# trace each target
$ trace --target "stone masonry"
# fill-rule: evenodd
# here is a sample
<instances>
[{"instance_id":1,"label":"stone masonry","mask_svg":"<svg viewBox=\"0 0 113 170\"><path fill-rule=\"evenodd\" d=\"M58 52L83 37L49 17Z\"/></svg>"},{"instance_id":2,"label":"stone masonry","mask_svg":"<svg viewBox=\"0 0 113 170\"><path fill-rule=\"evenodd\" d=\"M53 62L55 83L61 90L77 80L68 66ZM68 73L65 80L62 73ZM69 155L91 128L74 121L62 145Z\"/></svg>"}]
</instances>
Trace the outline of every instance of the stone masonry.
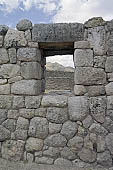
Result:
<instances>
[{"instance_id":1,"label":"stone masonry","mask_svg":"<svg viewBox=\"0 0 113 170\"><path fill-rule=\"evenodd\" d=\"M55 165L60 165L72 167L83 167L87 168L91 166L100 168L104 167L108 169L113 166L113 21L106 22L101 18L92 18L84 24L41 24L33 26L31 22L27 20L20 21L17 25L17 30L10 29L6 26L0 25L0 160L4 158L4 161L12 161L28 163ZM44 94L45 86L45 78L46 50L48 49L54 54L59 51L65 50L65 52L70 53L70 47L73 44L71 51L73 51L75 68L74 79L74 93L70 95L54 95L48 95ZM65 45L67 41L69 44Z\"/></svg>"}]
</instances>

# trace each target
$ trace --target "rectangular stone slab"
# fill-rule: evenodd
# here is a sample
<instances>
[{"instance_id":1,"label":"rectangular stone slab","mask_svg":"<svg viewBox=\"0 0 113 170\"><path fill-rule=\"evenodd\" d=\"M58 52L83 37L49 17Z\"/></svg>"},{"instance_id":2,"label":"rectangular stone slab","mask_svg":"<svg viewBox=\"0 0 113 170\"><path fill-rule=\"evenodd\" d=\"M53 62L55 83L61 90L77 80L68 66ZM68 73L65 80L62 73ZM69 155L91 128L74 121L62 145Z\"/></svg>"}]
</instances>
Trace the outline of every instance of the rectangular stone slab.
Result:
<instances>
[{"instance_id":1,"label":"rectangular stone slab","mask_svg":"<svg viewBox=\"0 0 113 170\"><path fill-rule=\"evenodd\" d=\"M84 28L83 24L79 23L68 23L70 24L64 23L57 23L53 24L35 24L32 31L32 40L38 42L72 42L79 41L84 39Z\"/></svg>"}]
</instances>

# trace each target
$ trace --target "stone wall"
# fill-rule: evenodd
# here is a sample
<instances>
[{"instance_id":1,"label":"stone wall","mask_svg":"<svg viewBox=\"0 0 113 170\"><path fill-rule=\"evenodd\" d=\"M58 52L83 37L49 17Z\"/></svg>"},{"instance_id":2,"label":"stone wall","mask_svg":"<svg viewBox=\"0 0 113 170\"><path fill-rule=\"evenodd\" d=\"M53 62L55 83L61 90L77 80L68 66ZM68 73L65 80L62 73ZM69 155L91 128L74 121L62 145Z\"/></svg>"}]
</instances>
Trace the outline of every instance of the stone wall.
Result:
<instances>
[{"instance_id":1,"label":"stone wall","mask_svg":"<svg viewBox=\"0 0 113 170\"><path fill-rule=\"evenodd\" d=\"M101 167L113 167L113 85L113 21L107 22L103 21L102 18L95 18L83 24L72 24L74 30L82 30L83 37L79 39L75 36L70 38L71 41L75 41L73 50L74 52L74 62L76 67L74 77L75 86L74 87L74 94L68 95L43 95L45 80L45 58L43 49L41 48L37 38L37 34L41 36L43 35L40 30L35 26L35 30L30 21L25 20L16 25L18 30L9 29L5 26L0 26L0 157L7 160L14 161L34 162L38 164L49 164L62 165L78 167L88 167L92 166ZM54 41L58 29L58 33L62 31L62 25L54 26L55 35L53 39L50 38L51 42ZM62 36L65 37L69 27L57 38L61 43ZM49 36L46 39L46 44L49 40ZM74 34L72 29L70 35ZM47 28L46 32L46 36L51 34L47 34ZM36 39L31 37L35 37L36 32Z\"/></svg>"},{"instance_id":2,"label":"stone wall","mask_svg":"<svg viewBox=\"0 0 113 170\"><path fill-rule=\"evenodd\" d=\"M46 74L46 90L69 90L73 91L74 85L74 72L70 72L58 71L47 71Z\"/></svg>"}]
</instances>

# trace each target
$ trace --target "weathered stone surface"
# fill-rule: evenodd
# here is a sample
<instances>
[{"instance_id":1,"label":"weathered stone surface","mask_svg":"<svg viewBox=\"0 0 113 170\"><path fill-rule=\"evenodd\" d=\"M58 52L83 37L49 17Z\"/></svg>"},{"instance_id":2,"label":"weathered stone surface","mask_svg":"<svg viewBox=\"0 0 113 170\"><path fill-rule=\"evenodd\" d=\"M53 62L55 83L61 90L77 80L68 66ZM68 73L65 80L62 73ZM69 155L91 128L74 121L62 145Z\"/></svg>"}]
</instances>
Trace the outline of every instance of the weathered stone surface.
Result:
<instances>
[{"instance_id":1,"label":"weathered stone surface","mask_svg":"<svg viewBox=\"0 0 113 170\"><path fill-rule=\"evenodd\" d=\"M0 85L0 95L3 94L10 94L10 85L8 84L4 84L6 85Z\"/></svg>"},{"instance_id":2,"label":"weathered stone surface","mask_svg":"<svg viewBox=\"0 0 113 170\"><path fill-rule=\"evenodd\" d=\"M0 109L0 124L1 124L6 120L7 116L7 110L5 109Z\"/></svg>"},{"instance_id":3,"label":"weathered stone surface","mask_svg":"<svg viewBox=\"0 0 113 170\"><path fill-rule=\"evenodd\" d=\"M49 133L51 134L55 134L60 132L62 127L62 124L51 123L50 121L49 126Z\"/></svg>"},{"instance_id":4,"label":"weathered stone surface","mask_svg":"<svg viewBox=\"0 0 113 170\"><path fill-rule=\"evenodd\" d=\"M15 64L17 60L17 58L16 49L14 48L9 48L8 51L10 62L10 63Z\"/></svg>"},{"instance_id":5,"label":"weathered stone surface","mask_svg":"<svg viewBox=\"0 0 113 170\"><path fill-rule=\"evenodd\" d=\"M108 131L109 132L113 133L113 122L110 118L106 116L105 122L101 125L105 126L103 127L106 128Z\"/></svg>"},{"instance_id":6,"label":"weathered stone surface","mask_svg":"<svg viewBox=\"0 0 113 170\"><path fill-rule=\"evenodd\" d=\"M47 113L46 117L50 122L55 123L64 123L68 118L67 112L67 108L60 108L50 107L47 109Z\"/></svg>"},{"instance_id":7,"label":"weathered stone surface","mask_svg":"<svg viewBox=\"0 0 113 170\"><path fill-rule=\"evenodd\" d=\"M105 137L101 136L97 136L97 152L104 152L106 148Z\"/></svg>"},{"instance_id":8,"label":"weathered stone surface","mask_svg":"<svg viewBox=\"0 0 113 170\"><path fill-rule=\"evenodd\" d=\"M3 45L3 36L0 35L0 47L4 46Z\"/></svg>"},{"instance_id":9,"label":"weathered stone surface","mask_svg":"<svg viewBox=\"0 0 113 170\"><path fill-rule=\"evenodd\" d=\"M16 128L16 120L12 119L8 119L6 120L2 123L2 127L3 126L11 132L14 132Z\"/></svg>"},{"instance_id":10,"label":"weathered stone surface","mask_svg":"<svg viewBox=\"0 0 113 170\"><path fill-rule=\"evenodd\" d=\"M106 38L106 33L105 28L104 26L100 26L100 27L89 28L88 31L88 37L87 39L90 43L91 48L93 48L94 52L95 55L100 56L98 55L102 56L100 55L105 55L107 50L106 47L106 40L105 42Z\"/></svg>"},{"instance_id":11,"label":"weathered stone surface","mask_svg":"<svg viewBox=\"0 0 113 170\"><path fill-rule=\"evenodd\" d=\"M113 110L113 96L107 96L107 109L109 110Z\"/></svg>"},{"instance_id":12,"label":"weathered stone surface","mask_svg":"<svg viewBox=\"0 0 113 170\"><path fill-rule=\"evenodd\" d=\"M41 139L45 139L47 137L49 129L48 122L46 118L36 117L32 119L31 120L28 133L30 135L28 136L40 138Z\"/></svg>"},{"instance_id":13,"label":"weathered stone surface","mask_svg":"<svg viewBox=\"0 0 113 170\"><path fill-rule=\"evenodd\" d=\"M106 23L103 19L102 17L94 17L90 19L84 23L84 26L87 28L97 27L100 26L107 24Z\"/></svg>"},{"instance_id":14,"label":"weathered stone surface","mask_svg":"<svg viewBox=\"0 0 113 170\"><path fill-rule=\"evenodd\" d=\"M62 95L63 96L59 95L55 96L47 95L45 96L43 96L41 104L43 107L63 107L67 106L67 97Z\"/></svg>"},{"instance_id":15,"label":"weathered stone surface","mask_svg":"<svg viewBox=\"0 0 113 170\"><path fill-rule=\"evenodd\" d=\"M19 115L22 117L29 119L33 118L35 113L35 110L33 109L20 109L19 111Z\"/></svg>"},{"instance_id":16,"label":"weathered stone surface","mask_svg":"<svg viewBox=\"0 0 113 170\"><path fill-rule=\"evenodd\" d=\"M91 163L95 162L96 158L96 154L93 150L85 149L87 148L82 148L82 149L78 154L81 160L85 161L83 162Z\"/></svg>"},{"instance_id":17,"label":"weathered stone surface","mask_svg":"<svg viewBox=\"0 0 113 170\"><path fill-rule=\"evenodd\" d=\"M26 96L25 99L25 104L26 108L39 108L40 104L41 104L41 100L42 96Z\"/></svg>"},{"instance_id":18,"label":"weathered stone surface","mask_svg":"<svg viewBox=\"0 0 113 170\"><path fill-rule=\"evenodd\" d=\"M107 52L108 56L112 56L113 54L113 30L112 32L108 34L107 41L106 45L107 43Z\"/></svg>"},{"instance_id":19,"label":"weathered stone surface","mask_svg":"<svg viewBox=\"0 0 113 170\"><path fill-rule=\"evenodd\" d=\"M108 58L107 56L107 60L105 66L105 71L109 73L113 72L113 66L112 68L113 64L113 56L109 56Z\"/></svg>"},{"instance_id":20,"label":"weathered stone surface","mask_svg":"<svg viewBox=\"0 0 113 170\"><path fill-rule=\"evenodd\" d=\"M25 79L39 79L40 80L42 76L42 69L40 64L36 62L23 62L21 65L21 76Z\"/></svg>"},{"instance_id":21,"label":"weathered stone surface","mask_svg":"<svg viewBox=\"0 0 113 170\"><path fill-rule=\"evenodd\" d=\"M31 32L30 30L26 30L25 33L25 37L28 42L31 41L32 37Z\"/></svg>"},{"instance_id":22,"label":"weathered stone surface","mask_svg":"<svg viewBox=\"0 0 113 170\"><path fill-rule=\"evenodd\" d=\"M90 49L90 43L87 41L76 41L78 42L74 42L74 48L77 49Z\"/></svg>"},{"instance_id":23,"label":"weathered stone surface","mask_svg":"<svg viewBox=\"0 0 113 170\"><path fill-rule=\"evenodd\" d=\"M83 126L86 128L88 128L92 125L93 121L92 117L89 115L83 120Z\"/></svg>"},{"instance_id":24,"label":"weathered stone surface","mask_svg":"<svg viewBox=\"0 0 113 170\"><path fill-rule=\"evenodd\" d=\"M29 29L32 29L32 22L31 21L27 19L24 19L20 21L16 26L16 28L20 31L25 31Z\"/></svg>"},{"instance_id":25,"label":"weathered stone surface","mask_svg":"<svg viewBox=\"0 0 113 170\"><path fill-rule=\"evenodd\" d=\"M0 48L0 64L3 64L8 63L9 60L7 50L4 48Z\"/></svg>"},{"instance_id":26,"label":"weathered stone surface","mask_svg":"<svg viewBox=\"0 0 113 170\"><path fill-rule=\"evenodd\" d=\"M28 46L31 48L39 48L39 43L37 42L30 41L29 43L28 41Z\"/></svg>"},{"instance_id":27,"label":"weathered stone surface","mask_svg":"<svg viewBox=\"0 0 113 170\"><path fill-rule=\"evenodd\" d=\"M77 96L81 96L85 94L87 92L85 87L82 85L75 85L74 88L74 94Z\"/></svg>"},{"instance_id":28,"label":"weathered stone surface","mask_svg":"<svg viewBox=\"0 0 113 170\"><path fill-rule=\"evenodd\" d=\"M110 154L109 151L106 151L102 153L98 153L97 156L97 162L103 166L106 167L111 167L112 165L112 159Z\"/></svg>"},{"instance_id":29,"label":"weathered stone surface","mask_svg":"<svg viewBox=\"0 0 113 170\"><path fill-rule=\"evenodd\" d=\"M3 78L12 78L20 75L20 66L16 64L15 65L13 64L5 64L1 66L0 69L0 77Z\"/></svg>"},{"instance_id":30,"label":"weathered stone surface","mask_svg":"<svg viewBox=\"0 0 113 170\"><path fill-rule=\"evenodd\" d=\"M98 135L102 136L106 136L108 133L108 132L104 127L97 123L93 123L89 129L89 131Z\"/></svg>"},{"instance_id":31,"label":"weathered stone surface","mask_svg":"<svg viewBox=\"0 0 113 170\"><path fill-rule=\"evenodd\" d=\"M91 97L104 95L105 93L105 86L98 85L100 86L96 85L98 86L87 86L87 88L86 88L89 96Z\"/></svg>"},{"instance_id":32,"label":"weathered stone surface","mask_svg":"<svg viewBox=\"0 0 113 170\"><path fill-rule=\"evenodd\" d=\"M12 94L27 95L37 95L41 93L41 81L39 80L23 80L16 82L13 84L12 84L11 88L11 92Z\"/></svg>"},{"instance_id":33,"label":"weathered stone surface","mask_svg":"<svg viewBox=\"0 0 113 170\"><path fill-rule=\"evenodd\" d=\"M24 150L24 145L25 143L24 142L20 140L16 141L12 140L8 140L4 142L3 141L2 150L2 157L7 160L16 161L20 161L22 158Z\"/></svg>"},{"instance_id":34,"label":"weathered stone surface","mask_svg":"<svg viewBox=\"0 0 113 170\"><path fill-rule=\"evenodd\" d=\"M16 119L17 120L19 116L19 111L17 110L8 110L8 114L7 115L8 119Z\"/></svg>"},{"instance_id":35,"label":"weathered stone surface","mask_svg":"<svg viewBox=\"0 0 113 170\"><path fill-rule=\"evenodd\" d=\"M50 147L49 148L49 149L44 151L43 154L43 155L48 157L48 156L53 158L57 158L60 154L60 152L58 148Z\"/></svg>"},{"instance_id":36,"label":"weathered stone surface","mask_svg":"<svg viewBox=\"0 0 113 170\"><path fill-rule=\"evenodd\" d=\"M8 79L8 83L11 84L17 82L24 79L23 78L22 76L18 76Z\"/></svg>"},{"instance_id":37,"label":"weathered stone surface","mask_svg":"<svg viewBox=\"0 0 113 170\"><path fill-rule=\"evenodd\" d=\"M108 82L113 82L113 73L107 73L107 76Z\"/></svg>"},{"instance_id":38,"label":"weathered stone surface","mask_svg":"<svg viewBox=\"0 0 113 170\"><path fill-rule=\"evenodd\" d=\"M36 157L35 160L36 163L41 164L45 164L49 165L53 164L54 160L54 159L46 157L40 157L42 158Z\"/></svg>"},{"instance_id":39,"label":"weathered stone surface","mask_svg":"<svg viewBox=\"0 0 113 170\"><path fill-rule=\"evenodd\" d=\"M107 31L108 31L112 32L113 30L113 20L109 20L111 21L107 21Z\"/></svg>"},{"instance_id":40,"label":"weathered stone surface","mask_svg":"<svg viewBox=\"0 0 113 170\"><path fill-rule=\"evenodd\" d=\"M113 82L111 82L105 86L106 94L110 96L113 95Z\"/></svg>"},{"instance_id":41,"label":"weathered stone surface","mask_svg":"<svg viewBox=\"0 0 113 170\"><path fill-rule=\"evenodd\" d=\"M97 121L97 122L102 123L105 121L106 110L107 108L107 101L106 97L91 97L89 100L89 104L92 117Z\"/></svg>"},{"instance_id":42,"label":"weathered stone surface","mask_svg":"<svg viewBox=\"0 0 113 170\"><path fill-rule=\"evenodd\" d=\"M8 139L10 139L10 135L11 135L9 130L4 127L0 125L0 142L2 142Z\"/></svg>"},{"instance_id":43,"label":"weathered stone surface","mask_svg":"<svg viewBox=\"0 0 113 170\"><path fill-rule=\"evenodd\" d=\"M42 42L68 42L66 41L70 42L73 42L83 40L84 35L84 31L83 24L75 23L68 24L64 23L60 24L35 24L32 31L32 39L33 41ZM61 31L62 30L64 31Z\"/></svg>"},{"instance_id":44,"label":"weathered stone surface","mask_svg":"<svg viewBox=\"0 0 113 170\"><path fill-rule=\"evenodd\" d=\"M22 47L27 45L27 42L24 35L24 32L11 29L9 29L5 37L4 41L4 45L6 48L15 47Z\"/></svg>"},{"instance_id":45,"label":"weathered stone surface","mask_svg":"<svg viewBox=\"0 0 113 170\"><path fill-rule=\"evenodd\" d=\"M72 166L72 162L66 159L62 158L59 158L55 160L54 164L57 165L66 166L70 166L68 167Z\"/></svg>"},{"instance_id":46,"label":"weathered stone surface","mask_svg":"<svg viewBox=\"0 0 113 170\"><path fill-rule=\"evenodd\" d=\"M80 151L83 146L84 141L82 137L76 136L74 138L70 139L67 145L73 152L77 152Z\"/></svg>"},{"instance_id":47,"label":"weathered stone surface","mask_svg":"<svg viewBox=\"0 0 113 170\"><path fill-rule=\"evenodd\" d=\"M67 138L65 139L69 139L68 140L72 138L77 132L78 128L77 123L70 121L66 121L63 125L61 130L61 134Z\"/></svg>"},{"instance_id":48,"label":"weathered stone surface","mask_svg":"<svg viewBox=\"0 0 113 170\"><path fill-rule=\"evenodd\" d=\"M28 137L28 131L23 129L17 128L15 132L14 133L14 137L11 139L20 140L26 141L26 140Z\"/></svg>"},{"instance_id":49,"label":"weathered stone surface","mask_svg":"<svg viewBox=\"0 0 113 170\"><path fill-rule=\"evenodd\" d=\"M10 109L11 107L12 102L13 100L13 96L4 95L0 95L0 108L5 109Z\"/></svg>"},{"instance_id":50,"label":"weathered stone surface","mask_svg":"<svg viewBox=\"0 0 113 170\"><path fill-rule=\"evenodd\" d=\"M19 48L17 52L17 58L21 61L27 61L25 62L32 61L32 62L35 61L39 61L40 63L41 59L41 53L39 49L35 48Z\"/></svg>"},{"instance_id":51,"label":"weathered stone surface","mask_svg":"<svg viewBox=\"0 0 113 170\"><path fill-rule=\"evenodd\" d=\"M76 49L74 53L74 62L75 66L84 67L89 67L93 66L93 50L89 49Z\"/></svg>"},{"instance_id":52,"label":"weathered stone surface","mask_svg":"<svg viewBox=\"0 0 113 170\"><path fill-rule=\"evenodd\" d=\"M7 79L0 79L0 85L8 84L7 83Z\"/></svg>"},{"instance_id":53,"label":"weathered stone surface","mask_svg":"<svg viewBox=\"0 0 113 170\"><path fill-rule=\"evenodd\" d=\"M32 151L30 152L35 151L41 151L43 147L43 140L42 139L34 138L30 137L30 139L29 137L26 143L26 146L25 147L27 151Z\"/></svg>"},{"instance_id":54,"label":"weathered stone surface","mask_svg":"<svg viewBox=\"0 0 113 170\"><path fill-rule=\"evenodd\" d=\"M29 121L26 119L22 117L19 117L17 121L17 127L15 128L19 129L17 128L21 129L28 130L29 126Z\"/></svg>"},{"instance_id":55,"label":"weathered stone surface","mask_svg":"<svg viewBox=\"0 0 113 170\"><path fill-rule=\"evenodd\" d=\"M45 145L53 147L62 147L66 146L67 141L65 137L60 134L53 134L55 135L51 135L46 138L44 142Z\"/></svg>"},{"instance_id":56,"label":"weathered stone surface","mask_svg":"<svg viewBox=\"0 0 113 170\"><path fill-rule=\"evenodd\" d=\"M0 25L0 35L5 35L7 32L9 28L8 26L4 25Z\"/></svg>"},{"instance_id":57,"label":"weathered stone surface","mask_svg":"<svg viewBox=\"0 0 113 170\"><path fill-rule=\"evenodd\" d=\"M113 155L113 133L109 133L106 137L105 139L107 147L111 154Z\"/></svg>"},{"instance_id":58,"label":"weathered stone surface","mask_svg":"<svg viewBox=\"0 0 113 170\"><path fill-rule=\"evenodd\" d=\"M76 155L73 151L72 153L72 150L67 147L64 147L62 151L61 152L61 157L62 157L69 160L73 160L78 157Z\"/></svg>"},{"instance_id":59,"label":"weathered stone surface","mask_svg":"<svg viewBox=\"0 0 113 170\"><path fill-rule=\"evenodd\" d=\"M47 108L39 108L35 110L35 116L38 117L46 117L47 110L45 109Z\"/></svg>"},{"instance_id":60,"label":"weathered stone surface","mask_svg":"<svg viewBox=\"0 0 113 170\"><path fill-rule=\"evenodd\" d=\"M75 71L75 75L74 80L75 80L75 84L82 85L94 85L105 84L106 82L106 75L104 70L100 68L86 67L77 67Z\"/></svg>"},{"instance_id":61,"label":"weathered stone surface","mask_svg":"<svg viewBox=\"0 0 113 170\"><path fill-rule=\"evenodd\" d=\"M68 102L69 116L72 121L75 121L80 120L80 121L84 119L87 115L89 113L88 98L83 96L78 97L78 96L74 97L69 97Z\"/></svg>"},{"instance_id":62,"label":"weathered stone surface","mask_svg":"<svg viewBox=\"0 0 113 170\"><path fill-rule=\"evenodd\" d=\"M94 59L94 67L101 68L103 68L104 70L106 61L106 56L95 56Z\"/></svg>"}]
</instances>

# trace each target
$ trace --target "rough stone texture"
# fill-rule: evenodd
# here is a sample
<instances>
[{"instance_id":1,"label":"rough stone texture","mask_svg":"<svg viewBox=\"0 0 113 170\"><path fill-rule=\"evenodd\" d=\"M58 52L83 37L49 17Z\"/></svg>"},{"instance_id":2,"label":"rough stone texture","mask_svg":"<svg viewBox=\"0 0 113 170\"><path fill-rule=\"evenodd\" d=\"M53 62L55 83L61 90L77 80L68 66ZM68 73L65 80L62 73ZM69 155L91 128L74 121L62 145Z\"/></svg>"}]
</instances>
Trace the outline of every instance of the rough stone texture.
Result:
<instances>
[{"instance_id":1,"label":"rough stone texture","mask_svg":"<svg viewBox=\"0 0 113 170\"><path fill-rule=\"evenodd\" d=\"M77 67L75 71L75 75L74 80L75 80L75 84L82 85L97 85L102 84L102 85L106 83L106 75L103 69L99 68L85 67Z\"/></svg>"},{"instance_id":2,"label":"rough stone texture","mask_svg":"<svg viewBox=\"0 0 113 170\"><path fill-rule=\"evenodd\" d=\"M113 54L113 46L112 48L113 42L113 30L112 32L108 34L107 39L107 44L106 42L107 46L107 52L108 56L112 56Z\"/></svg>"},{"instance_id":3,"label":"rough stone texture","mask_svg":"<svg viewBox=\"0 0 113 170\"><path fill-rule=\"evenodd\" d=\"M10 63L15 64L17 60L17 58L16 49L14 48L9 48L8 52L10 61Z\"/></svg>"},{"instance_id":4,"label":"rough stone texture","mask_svg":"<svg viewBox=\"0 0 113 170\"><path fill-rule=\"evenodd\" d=\"M113 96L107 96L107 109L109 110L113 110Z\"/></svg>"},{"instance_id":5,"label":"rough stone texture","mask_svg":"<svg viewBox=\"0 0 113 170\"><path fill-rule=\"evenodd\" d=\"M1 95L0 98L0 108L3 109L10 109L11 107L12 102L13 100L13 96L3 95Z\"/></svg>"},{"instance_id":6,"label":"rough stone texture","mask_svg":"<svg viewBox=\"0 0 113 170\"><path fill-rule=\"evenodd\" d=\"M69 115L70 119L73 121L75 121L80 120L80 121L84 119L86 117L89 112L88 102L88 98L83 96L78 96L76 97L69 97L68 101Z\"/></svg>"},{"instance_id":7,"label":"rough stone texture","mask_svg":"<svg viewBox=\"0 0 113 170\"><path fill-rule=\"evenodd\" d=\"M43 107L53 107L51 106L56 107L63 107L67 106L67 97L62 95L61 97L60 95L56 96L46 95L47 96L43 96L41 104Z\"/></svg>"},{"instance_id":8,"label":"rough stone texture","mask_svg":"<svg viewBox=\"0 0 113 170\"><path fill-rule=\"evenodd\" d=\"M31 62L35 61L39 61L40 63L41 58L41 54L39 49L35 48L19 48L17 52L17 57L20 61L24 61L26 62L33 61Z\"/></svg>"},{"instance_id":9,"label":"rough stone texture","mask_svg":"<svg viewBox=\"0 0 113 170\"><path fill-rule=\"evenodd\" d=\"M48 156L51 157L56 158L60 155L60 151L59 148L49 147L49 149L44 151L43 154L44 156Z\"/></svg>"},{"instance_id":10,"label":"rough stone texture","mask_svg":"<svg viewBox=\"0 0 113 170\"><path fill-rule=\"evenodd\" d=\"M74 62L75 66L82 67L89 67L93 66L93 50L89 49L76 49L74 53Z\"/></svg>"},{"instance_id":11,"label":"rough stone texture","mask_svg":"<svg viewBox=\"0 0 113 170\"><path fill-rule=\"evenodd\" d=\"M55 134L60 132L62 127L62 124L51 123L50 121L49 126L49 133L51 134Z\"/></svg>"},{"instance_id":12,"label":"rough stone texture","mask_svg":"<svg viewBox=\"0 0 113 170\"><path fill-rule=\"evenodd\" d=\"M100 86L96 85L98 86L87 86L86 88L89 96L91 97L104 95L105 93L105 86L98 85Z\"/></svg>"},{"instance_id":13,"label":"rough stone texture","mask_svg":"<svg viewBox=\"0 0 113 170\"><path fill-rule=\"evenodd\" d=\"M113 155L113 133L109 133L106 137L105 139L107 147L111 154Z\"/></svg>"},{"instance_id":14,"label":"rough stone texture","mask_svg":"<svg viewBox=\"0 0 113 170\"><path fill-rule=\"evenodd\" d=\"M8 139L10 139L10 131L8 130L4 127L0 125L0 142L2 142Z\"/></svg>"},{"instance_id":15,"label":"rough stone texture","mask_svg":"<svg viewBox=\"0 0 113 170\"><path fill-rule=\"evenodd\" d=\"M87 41L78 41L74 43L74 48L77 49L90 49L90 43Z\"/></svg>"},{"instance_id":16,"label":"rough stone texture","mask_svg":"<svg viewBox=\"0 0 113 170\"><path fill-rule=\"evenodd\" d=\"M29 151L33 152L34 151L41 151L43 147L43 140L42 139L34 138L31 137L29 138L28 139L25 146L26 150Z\"/></svg>"},{"instance_id":17,"label":"rough stone texture","mask_svg":"<svg viewBox=\"0 0 113 170\"><path fill-rule=\"evenodd\" d=\"M46 117L47 112L46 108L39 108L35 110L35 116L38 117Z\"/></svg>"},{"instance_id":18,"label":"rough stone texture","mask_svg":"<svg viewBox=\"0 0 113 170\"><path fill-rule=\"evenodd\" d=\"M0 109L0 125L6 120L7 116L7 110L5 109Z\"/></svg>"},{"instance_id":19,"label":"rough stone texture","mask_svg":"<svg viewBox=\"0 0 113 170\"><path fill-rule=\"evenodd\" d=\"M0 25L0 35L5 35L7 32L9 28L8 26L4 25Z\"/></svg>"},{"instance_id":20,"label":"rough stone texture","mask_svg":"<svg viewBox=\"0 0 113 170\"><path fill-rule=\"evenodd\" d=\"M8 84L4 85L0 85L0 94L10 94L10 85Z\"/></svg>"},{"instance_id":21,"label":"rough stone texture","mask_svg":"<svg viewBox=\"0 0 113 170\"><path fill-rule=\"evenodd\" d=\"M6 159L7 160L16 161L20 161L22 158L24 150L24 142L19 140L18 141L10 140L5 141L7 142L3 142L2 149L2 157Z\"/></svg>"},{"instance_id":22,"label":"rough stone texture","mask_svg":"<svg viewBox=\"0 0 113 170\"><path fill-rule=\"evenodd\" d=\"M66 147L65 146L61 152L61 157L66 158L64 159L74 160L77 156L70 148Z\"/></svg>"},{"instance_id":23,"label":"rough stone texture","mask_svg":"<svg viewBox=\"0 0 113 170\"><path fill-rule=\"evenodd\" d=\"M67 108L60 108L50 107L47 109L47 113L46 117L50 122L55 123L64 123L67 119L68 121Z\"/></svg>"},{"instance_id":24,"label":"rough stone texture","mask_svg":"<svg viewBox=\"0 0 113 170\"><path fill-rule=\"evenodd\" d=\"M85 87L82 85L75 85L74 88L74 94L78 96L82 96L83 95L87 92Z\"/></svg>"},{"instance_id":25,"label":"rough stone texture","mask_svg":"<svg viewBox=\"0 0 113 170\"><path fill-rule=\"evenodd\" d=\"M103 166L105 167L109 167L112 166L112 159L110 154L109 151L106 151L102 153L98 153L97 156L97 162Z\"/></svg>"},{"instance_id":26,"label":"rough stone texture","mask_svg":"<svg viewBox=\"0 0 113 170\"><path fill-rule=\"evenodd\" d=\"M33 109L20 109L19 111L19 115L22 117L29 119L33 118L35 114L35 110Z\"/></svg>"},{"instance_id":27,"label":"rough stone texture","mask_svg":"<svg viewBox=\"0 0 113 170\"><path fill-rule=\"evenodd\" d=\"M32 29L32 22L26 19L22 20L16 25L16 28L20 31L25 31L31 29Z\"/></svg>"},{"instance_id":28,"label":"rough stone texture","mask_svg":"<svg viewBox=\"0 0 113 170\"><path fill-rule=\"evenodd\" d=\"M25 104L26 108L39 108L39 107L41 103L41 96L26 96L25 99Z\"/></svg>"},{"instance_id":29,"label":"rough stone texture","mask_svg":"<svg viewBox=\"0 0 113 170\"><path fill-rule=\"evenodd\" d=\"M5 37L4 41L4 45L6 48L15 47L23 47L27 45L27 42L24 36L24 32L11 29L9 29Z\"/></svg>"},{"instance_id":30,"label":"rough stone texture","mask_svg":"<svg viewBox=\"0 0 113 170\"><path fill-rule=\"evenodd\" d=\"M95 56L94 59L94 67L101 68L103 68L104 70L106 61L106 56Z\"/></svg>"},{"instance_id":31,"label":"rough stone texture","mask_svg":"<svg viewBox=\"0 0 113 170\"><path fill-rule=\"evenodd\" d=\"M105 86L106 94L109 96L113 95L113 82L111 82Z\"/></svg>"},{"instance_id":32,"label":"rough stone texture","mask_svg":"<svg viewBox=\"0 0 113 170\"><path fill-rule=\"evenodd\" d=\"M69 166L69 167L72 166L72 162L66 159L62 158L57 158L59 159L55 160L54 164L56 165Z\"/></svg>"},{"instance_id":33,"label":"rough stone texture","mask_svg":"<svg viewBox=\"0 0 113 170\"><path fill-rule=\"evenodd\" d=\"M32 119L30 123L28 135L29 133L29 136L34 137L40 138L41 139L45 139L47 137L49 129L48 122L46 118L36 117Z\"/></svg>"},{"instance_id":34,"label":"rough stone texture","mask_svg":"<svg viewBox=\"0 0 113 170\"><path fill-rule=\"evenodd\" d=\"M45 164L49 165L53 164L54 159L46 157L42 157L40 158L36 157L35 162L39 164Z\"/></svg>"},{"instance_id":35,"label":"rough stone texture","mask_svg":"<svg viewBox=\"0 0 113 170\"><path fill-rule=\"evenodd\" d=\"M105 66L105 71L109 73L113 72L113 66L112 68L113 62L113 56L109 56L108 58L107 56L107 60Z\"/></svg>"},{"instance_id":36,"label":"rough stone texture","mask_svg":"<svg viewBox=\"0 0 113 170\"><path fill-rule=\"evenodd\" d=\"M13 84L12 83L11 90L12 95L13 94L28 95L37 95L41 93L41 81L39 80L23 80L16 82Z\"/></svg>"},{"instance_id":37,"label":"rough stone texture","mask_svg":"<svg viewBox=\"0 0 113 170\"><path fill-rule=\"evenodd\" d=\"M85 128L89 128L93 122L93 120L91 116L89 114L83 121L83 125Z\"/></svg>"},{"instance_id":38,"label":"rough stone texture","mask_svg":"<svg viewBox=\"0 0 113 170\"><path fill-rule=\"evenodd\" d=\"M67 141L65 137L60 134L55 134L53 135L52 135L46 138L44 142L45 145L53 147L62 147L66 146Z\"/></svg>"},{"instance_id":39,"label":"rough stone texture","mask_svg":"<svg viewBox=\"0 0 113 170\"><path fill-rule=\"evenodd\" d=\"M105 118L107 106L107 102L106 97L93 97L89 99L90 104L88 105L90 105L90 109L92 117L97 121L97 122L102 123L105 121Z\"/></svg>"},{"instance_id":40,"label":"rough stone texture","mask_svg":"<svg viewBox=\"0 0 113 170\"><path fill-rule=\"evenodd\" d=\"M4 46L3 45L3 36L0 35L0 47Z\"/></svg>"},{"instance_id":41,"label":"rough stone texture","mask_svg":"<svg viewBox=\"0 0 113 170\"><path fill-rule=\"evenodd\" d=\"M14 132L16 128L16 120L12 119L8 119L2 123L2 126L9 130L10 132Z\"/></svg>"},{"instance_id":42,"label":"rough stone texture","mask_svg":"<svg viewBox=\"0 0 113 170\"><path fill-rule=\"evenodd\" d=\"M61 134L67 138L68 140L72 138L77 132L78 127L76 123L74 122L68 121L64 123L61 130Z\"/></svg>"},{"instance_id":43,"label":"rough stone texture","mask_svg":"<svg viewBox=\"0 0 113 170\"><path fill-rule=\"evenodd\" d=\"M104 127L99 124L95 123L94 123L90 126L89 131L91 132L101 136L105 136L109 133L108 132Z\"/></svg>"},{"instance_id":44,"label":"rough stone texture","mask_svg":"<svg viewBox=\"0 0 113 170\"><path fill-rule=\"evenodd\" d=\"M0 48L0 64L3 64L8 63L9 60L7 50L4 48Z\"/></svg>"},{"instance_id":45,"label":"rough stone texture","mask_svg":"<svg viewBox=\"0 0 113 170\"><path fill-rule=\"evenodd\" d=\"M106 23L103 19L102 17L94 17L90 19L84 23L85 27L88 28L96 27L101 26L106 24Z\"/></svg>"}]
</instances>

